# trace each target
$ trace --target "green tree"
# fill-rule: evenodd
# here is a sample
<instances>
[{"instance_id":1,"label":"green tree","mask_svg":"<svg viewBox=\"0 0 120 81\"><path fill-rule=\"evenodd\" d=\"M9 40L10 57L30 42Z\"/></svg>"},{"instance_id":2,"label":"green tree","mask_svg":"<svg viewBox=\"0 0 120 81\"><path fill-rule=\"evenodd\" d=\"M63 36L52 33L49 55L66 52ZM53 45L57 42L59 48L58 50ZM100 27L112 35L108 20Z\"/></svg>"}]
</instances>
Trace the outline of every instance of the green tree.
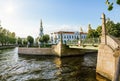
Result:
<instances>
[{"instance_id":1,"label":"green tree","mask_svg":"<svg viewBox=\"0 0 120 81\"><path fill-rule=\"evenodd\" d=\"M92 29L88 31L87 38L95 38L99 37L98 32L94 29Z\"/></svg>"},{"instance_id":2,"label":"green tree","mask_svg":"<svg viewBox=\"0 0 120 81\"><path fill-rule=\"evenodd\" d=\"M9 39L8 43L13 44L17 43L16 42L15 33L13 32L8 32L7 40L8 39Z\"/></svg>"},{"instance_id":3,"label":"green tree","mask_svg":"<svg viewBox=\"0 0 120 81\"><path fill-rule=\"evenodd\" d=\"M9 43L11 44L15 44L16 42L16 38L11 38L13 37L9 38Z\"/></svg>"},{"instance_id":4,"label":"green tree","mask_svg":"<svg viewBox=\"0 0 120 81\"><path fill-rule=\"evenodd\" d=\"M98 37L101 36L102 28L102 26L98 26L96 30L98 34Z\"/></svg>"},{"instance_id":5,"label":"green tree","mask_svg":"<svg viewBox=\"0 0 120 81\"><path fill-rule=\"evenodd\" d=\"M115 24L116 31L114 32L118 33L114 35L117 37L120 37L120 23L116 23L118 24Z\"/></svg>"},{"instance_id":6,"label":"green tree","mask_svg":"<svg viewBox=\"0 0 120 81\"><path fill-rule=\"evenodd\" d=\"M22 40L19 36L17 40L18 45L22 45Z\"/></svg>"},{"instance_id":7,"label":"green tree","mask_svg":"<svg viewBox=\"0 0 120 81\"><path fill-rule=\"evenodd\" d=\"M0 42L2 45L3 47L3 45L14 44L16 43L15 33L14 32L10 32L10 31L2 27L0 27Z\"/></svg>"},{"instance_id":8,"label":"green tree","mask_svg":"<svg viewBox=\"0 0 120 81\"><path fill-rule=\"evenodd\" d=\"M2 45L3 47L4 41L4 34L2 33L0 33L0 42Z\"/></svg>"},{"instance_id":9,"label":"green tree","mask_svg":"<svg viewBox=\"0 0 120 81\"><path fill-rule=\"evenodd\" d=\"M36 45L40 44L38 43L39 41L39 37L38 37L34 39L36 40L35 41Z\"/></svg>"},{"instance_id":10,"label":"green tree","mask_svg":"<svg viewBox=\"0 0 120 81\"><path fill-rule=\"evenodd\" d=\"M48 34L46 34L42 36L39 40L41 44L40 45L40 46L44 46L45 48L46 44L46 42L47 44L50 38Z\"/></svg>"},{"instance_id":11,"label":"green tree","mask_svg":"<svg viewBox=\"0 0 120 81\"><path fill-rule=\"evenodd\" d=\"M108 35L111 35L116 37L120 37L120 23L115 24L114 22L109 19L106 24L106 28ZM102 26L98 26L96 30L98 34L98 37L101 36L102 28ZM93 32L92 31L92 33L93 33ZM89 33L88 34L89 36Z\"/></svg>"},{"instance_id":12,"label":"green tree","mask_svg":"<svg viewBox=\"0 0 120 81\"><path fill-rule=\"evenodd\" d=\"M46 34L42 36L39 41L42 42L48 43L46 42L48 42L50 38L48 34Z\"/></svg>"},{"instance_id":13,"label":"green tree","mask_svg":"<svg viewBox=\"0 0 120 81\"><path fill-rule=\"evenodd\" d=\"M116 24L112 24L112 25L108 27L108 34L109 34L116 37L120 37L120 24L118 23Z\"/></svg>"},{"instance_id":14,"label":"green tree","mask_svg":"<svg viewBox=\"0 0 120 81\"><path fill-rule=\"evenodd\" d=\"M7 36L8 34L6 29L3 29L2 31L3 35L3 39L2 40L5 45L8 43L6 42L10 39L6 39L9 38Z\"/></svg>"},{"instance_id":15,"label":"green tree","mask_svg":"<svg viewBox=\"0 0 120 81\"><path fill-rule=\"evenodd\" d=\"M89 28L87 36L87 38L97 38L101 35L102 27L100 26L98 26L97 29L95 29Z\"/></svg>"},{"instance_id":16,"label":"green tree","mask_svg":"<svg viewBox=\"0 0 120 81\"><path fill-rule=\"evenodd\" d=\"M106 5L108 6L108 10L111 11L113 8L113 2L109 2L109 0L106 0ZM120 5L120 0L116 0L116 4Z\"/></svg>"},{"instance_id":17,"label":"green tree","mask_svg":"<svg viewBox=\"0 0 120 81\"><path fill-rule=\"evenodd\" d=\"M30 44L31 46L34 42L34 38L31 36L27 36L27 40Z\"/></svg>"},{"instance_id":18,"label":"green tree","mask_svg":"<svg viewBox=\"0 0 120 81\"><path fill-rule=\"evenodd\" d=\"M45 43L49 43L48 42L50 38L48 34L45 34L43 37L43 39Z\"/></svg>"},{"instance_id":19,"label":"green tree","mask_svg":"<svg viewBox=\"0 0 120 81\"><path fill-rule=\"evenodd\" d=\"M42 44L44 41L44 37L43 36L39 38L39 40Z\"/></svg>"},{"instance_id":20,"label":"green tree","mask_svg":"<svg viewBox=\"0 0 120 81\"><path fill-rule=\"evenodd\" d=\"M108 20L106 24L106 26L108 34L116 37L120 37L120 23L115 24L113 21L109 20Z\"/></svg>"},{"instance_id":21,"label":"green tree","mask_svg":"<svg viewBox=\"0 0 120 81\"><path fill-rule=\"evenodd\" d=\"M27 39L24 39L23 41L23 45L27 45Z\"/></svg>"}]
</instances>

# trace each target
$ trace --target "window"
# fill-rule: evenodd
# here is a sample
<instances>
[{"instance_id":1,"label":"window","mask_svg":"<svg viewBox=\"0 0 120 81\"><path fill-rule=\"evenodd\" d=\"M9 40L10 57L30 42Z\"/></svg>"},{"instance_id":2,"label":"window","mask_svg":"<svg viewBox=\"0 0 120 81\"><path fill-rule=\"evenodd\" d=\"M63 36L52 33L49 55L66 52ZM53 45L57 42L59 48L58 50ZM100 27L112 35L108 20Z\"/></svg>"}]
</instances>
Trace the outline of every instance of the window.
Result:
<instances>
[{"instance_id":1,"label":"window","mask_svg":"<svg viewBox=\"0 0 120 81\"><path fill-rule=\"evenodd\" d=\"M64 36L64 39L66 39L66 36Z\"/></svg>"},{"instance_id":2,"label":"window","mask_svg":"<svg viewBox=\"0 0 120 81\"><path fill-rule=\"evenodd\" d=\"M68 35L67 38L68 40Z\"/></svg>"},{"instance_id":3,"label":"window","mask_svg":"<svg viewBox=\"0 0 120 81\"><path fill-rule=\"evenodd\" d=\"M77 38L78 39L79 39L78 35Z\"/></svg>"},{"instance_id":4,"label":"window","mask_svg":"<svg viewBox=\"0 0 120 81\"><path fill-rule=\"evenodd\" d=\"M71 39L71 36L68 37Z\"/></svg>"},{"instance_id":5,"label":"window","mask_svg":"<svg viewBox=\"0 0 120 81\"><path fill-rule=\"evenodd\" d=\"M72 38L73 40L73 35Z\"/></svg>"},{"instance_id":6,"label":"window","mask_svg":"<svg viewBox=\"0 0 120 81\"><path fill-rule=\"evenodd\" d=\"M76 36L73 37L76 39Z\"/></svg>"},{"instance_id":7,"label":"window","mask_svg":"<svg viewBox=\"0 0 120 81\"><path fill-rule=\"evenodd\" d=\"M58 35L58 39L60 39L60 35Z\"/></svg>"}]
</instances>

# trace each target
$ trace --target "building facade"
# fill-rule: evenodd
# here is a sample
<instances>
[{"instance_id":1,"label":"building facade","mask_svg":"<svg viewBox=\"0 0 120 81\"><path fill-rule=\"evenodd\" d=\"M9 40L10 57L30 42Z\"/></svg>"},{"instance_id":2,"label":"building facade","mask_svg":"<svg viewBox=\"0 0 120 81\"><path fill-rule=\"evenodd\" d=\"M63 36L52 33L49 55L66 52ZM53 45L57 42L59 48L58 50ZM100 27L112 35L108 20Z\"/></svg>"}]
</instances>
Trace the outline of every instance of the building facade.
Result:
<instances>
[{"instance_id":1,"label":"building facade","mask_svg":"<svg viewBox=\"0 0 120 81\"><path fill-rule=\"evenodd\" d=\"M62 36L62 40L65 45L66 43L66 42L70 41L81 40L85 39L87 35L88 34L84 32L80 32L76 31L76 32L71 31L73 32L67 31L60 31L56 32L51 33L51 35L50 36L52 44L56 44L59 43L59 42L61 38L61 36ZM61 35L61 34L62 34L62 35Z\"/></svg>"}]
</instances>

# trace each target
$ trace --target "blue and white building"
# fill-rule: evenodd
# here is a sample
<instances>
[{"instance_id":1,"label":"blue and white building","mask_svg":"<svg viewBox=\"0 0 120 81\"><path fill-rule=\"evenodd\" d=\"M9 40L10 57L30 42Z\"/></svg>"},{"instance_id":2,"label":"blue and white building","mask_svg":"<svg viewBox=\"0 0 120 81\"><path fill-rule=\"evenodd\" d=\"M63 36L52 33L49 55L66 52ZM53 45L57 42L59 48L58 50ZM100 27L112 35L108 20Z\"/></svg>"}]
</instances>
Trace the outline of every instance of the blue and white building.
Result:
<instances>
[{"instance_id":1,"label":"blue and white building","mask_svg":"<svg viewBox=\"0 0 120 81\"><path fill-rule=\"evenodd\" d=\"M59 32L55 32L51 33L51 37L50 35L52 44L56 44L59 43L59 42L61 38L61 33L62 35L62 40L64 44L68 41L80 40L84 40L86 38L87 34L88 33L83 32L81 32L75 31L77 32L71 31L72 32L68 31L57 31Z\"/></svg>"}]
</instances>

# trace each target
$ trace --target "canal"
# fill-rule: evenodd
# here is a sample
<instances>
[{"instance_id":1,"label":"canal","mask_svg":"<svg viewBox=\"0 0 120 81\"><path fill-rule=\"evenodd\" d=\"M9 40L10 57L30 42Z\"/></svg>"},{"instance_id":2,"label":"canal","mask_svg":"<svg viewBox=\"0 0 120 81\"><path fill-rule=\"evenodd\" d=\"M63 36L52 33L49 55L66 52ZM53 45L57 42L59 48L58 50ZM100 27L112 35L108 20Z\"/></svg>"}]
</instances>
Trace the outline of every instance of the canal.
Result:
<instances>
[{"instance_id":1,"label":"canal","mask_svg":"<svg viewBox=\"0 0 120 81\"><path fill-rule=\"evenodd\" d=\"M108 80L96 74L95 70L96 66L97 54L95 53L91 54L87 54L83 56L65 57L61 58L48 56L19 56L18 53L18 48L14 48L16 49L11 49L1 50L0 53L0 81L108 81Z\"/></svg>"}]
</instances>

